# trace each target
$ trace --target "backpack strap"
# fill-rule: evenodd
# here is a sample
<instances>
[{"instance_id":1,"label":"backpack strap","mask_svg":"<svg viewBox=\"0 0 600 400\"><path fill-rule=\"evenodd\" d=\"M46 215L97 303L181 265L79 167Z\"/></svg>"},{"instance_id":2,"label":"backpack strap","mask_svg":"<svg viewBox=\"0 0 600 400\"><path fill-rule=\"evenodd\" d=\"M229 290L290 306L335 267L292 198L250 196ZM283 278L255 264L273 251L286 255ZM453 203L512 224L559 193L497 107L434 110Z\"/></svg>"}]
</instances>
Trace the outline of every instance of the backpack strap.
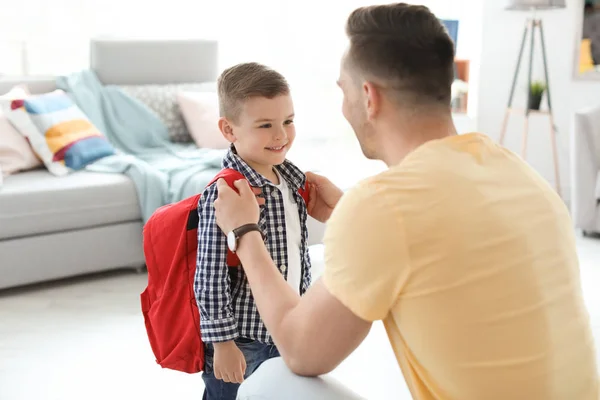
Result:
<instances>
[{"instance_id":1,"label":"backpack strap","mask_svg":"<svg viewBox=\"0 0 600 400\"><path fill-rule=\"evenodd\" d=\"M234 186L234 182L241 179L245 179L242 173L236 170L227 168L221 170L210 182L207 186L209 186L216 182L218 179L223 178L227 182L228 186L237 191L236 187ZM227 255L226 262L229 267L236 267L240 265L240 261L236 254L227 249Z\"/></svg>"},{"instance_id":2,"label":"backpack strap","mask_svg":"<svg viewBox=\"0 0 600 400\"><path fill-rule=\"evenodd\" d=\"M227 183L230 187L237 191L234 185L234 182L241 179L245 179L244 175L240 172L236 170L228 168L225 168L220 171L210 182L207 186L209 186L216 182L218 179L223 178Z\"/></svg>"},{"instance_id":3,"label":"backpack strap","mask_svg":"<svg viewBox=\"0 0 600 400\"><path fill-rule=\"evenodd\" d=\"M232 169L222 169L213 179L207 186L211 185L221 178L225 179L225 180L230 187L237 191L234 185L234 182L241 179L245 179L242 173L236 170ZM304 200L306 205L308 205L310 194L310 184L307 180L304 187L299 187L298 192Z\"/></svg>"},{"instance_id":4,"label":"backpack strap","mask_svg":"<svg viewBox=\"0 0 600 400\"><path fill-rule=\"evenodd\" d=\"M298 188L298 192L300 195L304 200L306 205L308 205L310 196L310 185L311 185L307 180L304 187L300 187Z\"/></svg>"}]
</instances>

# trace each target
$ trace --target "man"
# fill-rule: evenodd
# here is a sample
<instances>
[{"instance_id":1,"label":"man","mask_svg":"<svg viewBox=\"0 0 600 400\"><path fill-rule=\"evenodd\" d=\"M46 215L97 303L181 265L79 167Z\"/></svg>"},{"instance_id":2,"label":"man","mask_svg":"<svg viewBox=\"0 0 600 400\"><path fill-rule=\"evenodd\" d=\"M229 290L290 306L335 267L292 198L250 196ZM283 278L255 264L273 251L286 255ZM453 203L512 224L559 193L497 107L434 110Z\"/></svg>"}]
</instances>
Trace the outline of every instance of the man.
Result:
<instances>
[{"instance_id":1,"label":"man","mask_svg":"<svg viewBox=\"0 0 600 400\"><path fill-rule=\"evenodd\" d=\"M298 375L315 376L331 371L363 341L373 321L383 319L395 354L414 399L504 400L509 399L559 399L598 400L599 394L598 374L589 317L582 301L575 240L567 208L549 185L520 158L479 133L457 135L450 112L450 95L453 76L454 46L436 17L426 7L396 4L356 9L346 22L350 45L342 63L339 84L344 94L343 112L355 132L366 158L383 160L390 169L358 184L344 195L327 180L315 175L308 175L315 188L308 212L326 222L324 275L301 297L289 288L269 256L260 233L251 229L239 238L229 235L245 270L260 313L286 364ZM256 198L245 182L238 182L239 195L221 181L215 205L219 227L227 233L260 220Z\"/></svg>"}]
</instances>

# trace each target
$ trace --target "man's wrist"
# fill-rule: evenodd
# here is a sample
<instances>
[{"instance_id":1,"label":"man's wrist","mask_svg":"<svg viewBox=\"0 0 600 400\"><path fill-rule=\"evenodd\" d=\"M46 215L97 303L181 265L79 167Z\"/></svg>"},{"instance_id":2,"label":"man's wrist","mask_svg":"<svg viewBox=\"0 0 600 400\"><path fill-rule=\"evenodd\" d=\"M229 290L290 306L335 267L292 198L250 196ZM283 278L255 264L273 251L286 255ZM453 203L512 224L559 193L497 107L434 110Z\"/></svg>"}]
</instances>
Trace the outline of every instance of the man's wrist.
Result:
<instances>
[{"instance_id":1,"label":"man's wrist","mask_svg":"<svg viewBox=\"0 0 600 400\"><path fill-rule=\"evenodd\" d=\"M251 231L239 238L238 243L238 247L236 253L240 259L244 258L249 255L250 249L255 248L255 249L259 246L264 246L264 244L261 232L257 231Z\"/></svg>"}]
</instances>

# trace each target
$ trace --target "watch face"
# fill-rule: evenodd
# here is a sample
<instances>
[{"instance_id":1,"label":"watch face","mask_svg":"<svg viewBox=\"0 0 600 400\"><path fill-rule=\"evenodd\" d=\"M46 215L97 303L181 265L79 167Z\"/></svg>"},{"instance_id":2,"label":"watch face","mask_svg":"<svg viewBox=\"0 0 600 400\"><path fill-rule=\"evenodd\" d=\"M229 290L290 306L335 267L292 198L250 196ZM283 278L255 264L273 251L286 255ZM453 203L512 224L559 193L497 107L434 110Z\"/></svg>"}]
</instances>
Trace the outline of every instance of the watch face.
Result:
<instances>
[{"instance_id":1,"label":"watch face","mask_svg":"<svg viewBox=\"0 0 600 400\"><path fill-rule=\"evenodd\" d=\"M235 252L236 250L236 246L237 242L236 240L235 233L232 231L228 233L227 237L227 241L228 247L230 251Z\"/></svg>"}]
</instances>

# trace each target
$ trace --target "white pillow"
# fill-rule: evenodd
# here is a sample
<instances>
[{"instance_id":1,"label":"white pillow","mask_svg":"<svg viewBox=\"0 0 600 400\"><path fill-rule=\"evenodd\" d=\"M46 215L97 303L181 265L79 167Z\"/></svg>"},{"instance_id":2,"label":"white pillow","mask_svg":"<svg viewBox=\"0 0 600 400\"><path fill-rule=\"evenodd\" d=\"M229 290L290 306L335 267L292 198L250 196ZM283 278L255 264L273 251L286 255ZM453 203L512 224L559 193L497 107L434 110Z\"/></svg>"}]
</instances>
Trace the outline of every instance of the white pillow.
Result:
<instances>
[{"instance_id":1,"label":"white pillow","mask_svg":"<svg viewBox=\"0 0 600 400\"><path fill-rule=\"evenodd\" d=\"M177 93L177 100L188 130L196 145L201 148L222 149L228 148L229 144L220 131L218 127L219 114L218 97L217 93L213 92L198 92L182 91Z\"/></svg>"},{"instance_id":2,"label":"white pillow","mask_svg":"<svg viewBox=\"0 0 600 400\"><path fill-rule=\"evenodd\" d=\"M15 99L23 99L29 96L29 94L25 87L16 86L7 93L0 97L0 179L3 174L7 175L21 171L27 171L42 166L42 162L35 154L27 140L9 121L6 114L2 109L9 109L11 101Z\"/></svg>"},{"instance_id":3,"label":"white pillow","mask_svg":"<svg viewBox=\"0 0 600 400\"><path fill-rule=\"evenodd\" d=\"M24 106L15 109L4 107L4 111L6 116L13 126L18 130L20 134L24 136L37 156L51 173L56 176L64 176L69 173L69 169L62 163L54 161L54 155L48 146L46 139L45 133L42 133L31 119ZM58 89L55 91L38 95L30 95L22 100L29 99L35 96L43 96L49 94L64 93L62 90Z\"/></svg>"}]
</instances>

